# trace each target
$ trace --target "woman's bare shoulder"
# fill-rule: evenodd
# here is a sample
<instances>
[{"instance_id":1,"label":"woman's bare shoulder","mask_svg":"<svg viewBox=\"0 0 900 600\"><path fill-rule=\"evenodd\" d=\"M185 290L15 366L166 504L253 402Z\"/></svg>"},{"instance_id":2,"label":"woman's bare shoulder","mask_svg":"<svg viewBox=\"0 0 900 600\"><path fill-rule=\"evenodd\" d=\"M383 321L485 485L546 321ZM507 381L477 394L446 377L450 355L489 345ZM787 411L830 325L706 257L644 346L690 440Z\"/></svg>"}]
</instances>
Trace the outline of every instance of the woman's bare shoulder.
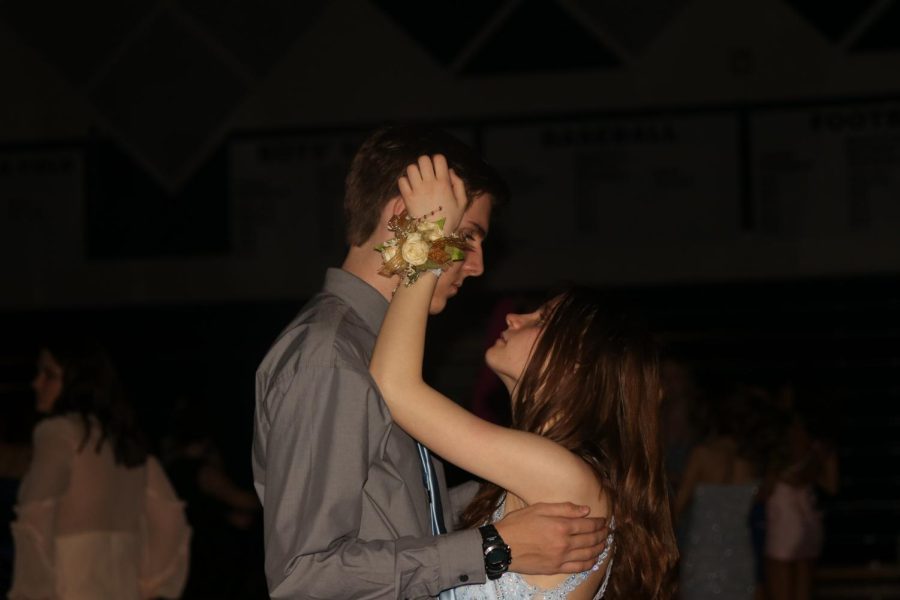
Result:
<instances>
[{"instance_id":1,"label":"woman's bare shoulder","mask_svg":"<svg viewBox=\"0 0 900 600\"><path fill-rule=\"evenodd\" d=\"M582 504L591 507L591 516L598 517L608 517L610 512L609 499L605 489L596 471L585 461L580 461L583 467L575 476L576 481L573 481L573 491L576 495L571 501L577 504Z\"/></svg>"}]
</instances>

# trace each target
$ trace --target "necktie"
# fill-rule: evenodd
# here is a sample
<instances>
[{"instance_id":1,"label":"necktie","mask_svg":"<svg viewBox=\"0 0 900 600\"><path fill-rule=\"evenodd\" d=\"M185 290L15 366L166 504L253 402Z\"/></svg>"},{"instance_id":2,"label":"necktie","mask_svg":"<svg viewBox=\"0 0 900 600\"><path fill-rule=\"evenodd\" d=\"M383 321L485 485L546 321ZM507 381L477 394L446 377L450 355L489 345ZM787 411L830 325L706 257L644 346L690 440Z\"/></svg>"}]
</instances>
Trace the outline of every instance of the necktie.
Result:
<instances>
[{"instance_id":1,"label":"necktie","mask_svg":"<svg viewBox=\"0 0 900 600\"><path fill-rule=\"evenodd\" d=\"M446 528L443 520L443 516L439 485L434 470L429 450L423 445L417 442L417 446L422 464L423 476L429 503L429 509L431 528L431 534L436 535L446 533Z\"/></svg>"},{"instance_id":2,"label":"necktie","mask_svg":"<svg viewBox=\"0 0 900 600\"><path fill-rule=\"evenodd\" d=\"M438 481L433 466L429 450L423 445L417 442L417 446L422 464L424 481L429 501L429 510L431 529L432 535L439 535L447 532L443 517L442 506ZM441 592L440 596L440 600L455 600L455 592L451 589Z\"/></svg>"}]
</instances>

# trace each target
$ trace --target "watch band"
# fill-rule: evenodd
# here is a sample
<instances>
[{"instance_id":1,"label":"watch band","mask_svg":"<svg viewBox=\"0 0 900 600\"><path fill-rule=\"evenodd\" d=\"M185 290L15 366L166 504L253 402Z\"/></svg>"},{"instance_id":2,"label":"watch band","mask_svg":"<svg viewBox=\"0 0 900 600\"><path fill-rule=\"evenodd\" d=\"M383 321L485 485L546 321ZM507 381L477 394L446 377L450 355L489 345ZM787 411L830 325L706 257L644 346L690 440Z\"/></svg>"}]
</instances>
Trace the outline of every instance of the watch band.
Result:
<instances>
[{"instance_id":1,"label":"watch band","mask_svg":"<svg viewBox=\"0 0 900 600\"><path fill-rule=\"evenodd\" d=\"M500 578L508 569L512 559L510 548L503 540L493 524L488 524L478 528L482 538L482 545L486 575L488 579L493 580Z\"/></svg>"}]
</instances>

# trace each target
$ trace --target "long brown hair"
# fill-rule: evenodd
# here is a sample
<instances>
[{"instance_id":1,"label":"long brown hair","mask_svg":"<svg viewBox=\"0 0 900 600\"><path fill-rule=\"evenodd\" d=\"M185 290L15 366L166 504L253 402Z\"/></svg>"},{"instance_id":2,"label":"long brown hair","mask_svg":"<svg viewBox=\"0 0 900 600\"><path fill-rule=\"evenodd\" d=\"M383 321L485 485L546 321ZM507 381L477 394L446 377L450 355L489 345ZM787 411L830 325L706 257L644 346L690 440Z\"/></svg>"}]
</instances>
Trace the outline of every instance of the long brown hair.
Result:
<instances>
[{"instance_id":1,"label":"long brown hair","mask_svg":"<svg viewBox=\"0 0 900 600\"><path fill-rule=\"evenodd\" d=\"M674 592L674 570L677 554L660 445L658 418L660 396L657 347L651 336L622 311L614 308L611 299L591 290L571 289L548 306L543 329L515 391L512 409L512 428L547 436L590 463L609 498L615 522L614 561L607 598L670 598ZM505 491L487 481L462 516L462 524L470 528L487 522Z\"/></svg>"},{"instance_id":2,"label":"long brown hair","mask_svg":"<svg viewBox=\"0 0 900 600\"><path fill-rule=\"evenodd\" d=\"M77 334L67 335L63 334L45 344L46 349L63 370L63 383L61 395L52 408L51 415L75 414L81 417L85 432L79 451L90 439L95 419L99 429L99 436L94 450L99 453L106 442L111 444L115 461L119 465L131 468L143 465L148 457L146 441L138 426L134 410L124 393L119 379L108 352L95 341Z\"/></svg>"}]
</instances>

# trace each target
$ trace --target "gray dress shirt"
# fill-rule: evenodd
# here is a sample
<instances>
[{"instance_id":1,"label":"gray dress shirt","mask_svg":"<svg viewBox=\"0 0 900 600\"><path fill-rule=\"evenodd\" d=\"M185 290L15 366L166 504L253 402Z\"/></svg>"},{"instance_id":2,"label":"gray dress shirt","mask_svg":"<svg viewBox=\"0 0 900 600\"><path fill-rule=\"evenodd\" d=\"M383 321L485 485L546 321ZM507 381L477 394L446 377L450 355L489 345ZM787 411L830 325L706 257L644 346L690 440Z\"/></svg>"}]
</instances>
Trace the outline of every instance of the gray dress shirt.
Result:
<instances>
[{"instance_id":1,"label":"gray dress shirt","mask_svg":"<svg viewBox=\"0 0 900 600\"><path fill-rule=\"evenodd\" d=\"M265 568L271 598L299 599L420 598L437 596L442 589L485 581L480 534L474 529L434 537L430 535L429 515L421 465L414 441L392 421L390 413L368 371L368 363L388 305L382 295L360 279L340 269L328 269L324 290L311 300L274 343L257 371L255 424L252 460L255 486L264 510ZM437 460L446 524L451 528L462 505L471 495L471 488L448 495L441 465Z\"/></svg>"}]
</instances>

